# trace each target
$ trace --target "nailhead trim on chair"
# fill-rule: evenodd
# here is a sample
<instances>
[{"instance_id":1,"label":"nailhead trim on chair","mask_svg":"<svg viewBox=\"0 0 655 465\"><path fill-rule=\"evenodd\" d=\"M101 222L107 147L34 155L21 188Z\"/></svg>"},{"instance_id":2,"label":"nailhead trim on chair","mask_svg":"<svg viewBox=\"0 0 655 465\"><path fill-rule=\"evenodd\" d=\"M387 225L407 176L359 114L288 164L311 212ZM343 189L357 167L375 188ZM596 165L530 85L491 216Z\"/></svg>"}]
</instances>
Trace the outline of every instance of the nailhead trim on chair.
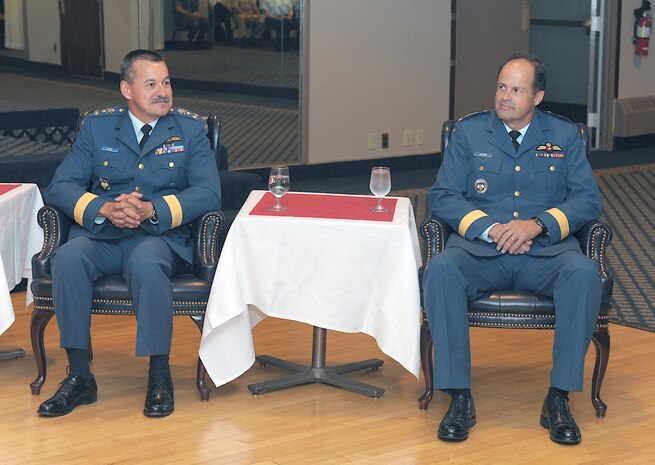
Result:
<instances>
[{"instance_id":1,"label":"nailhead trim on chair","mask_svg":"<svg viewBox=\"0 0 655 465\"><path fill-rule=\"evenodd\" d=\"M204 309L207 305L207 301L175 301L173 313L176 316L200 316L204 314ZM52 302L52 298L40 297L35 298L34 309L40 311L45 312L54 313L54 308ZM129 309L112 309L94 308L92 314L111 315L133 315L135 310ZM132 300L120 300L98 299L94 299L92 303L101 305L104 304L113 305L132 306ZM183 309L187 307L202 307L202 309Z\"/></svg>"},{"instance_id":2,"label":"nailhead trim on chair","mask_svg":"<svg viewBox=\"0 0 655 465\"><path fill-rule=\"evenodd\" d=\"M51 235L48 234L49 230L49 226L50 222L46 221L46 217L49 213L48 210L41 210L41 220L42 226L44 230L44 237L48 238L49 237L53 238L46 244L44 240L42 248L37 257L38 259L42 259L46 256L50 256L54 250L55 244L57 240L58 232L56 228L56 224L53 220L53 234Z\"/></svg>"},{"instance_id":3,"label":"nailhead trim on chair","mask_svg":"<svg viewBox=\"0 0 655 465\"><path fill-rule=\"evenodd\" d=\"M208 221L203 223L203 242L202 240L203 248L203 255L205 263L212 264L212 265L216 263L216 245L217 235L212 235L209 250L209 256L207 250L207 233ZM212 214L211 216L215 221L220 222L220 216Z\"/></svg>"}]
</instances>

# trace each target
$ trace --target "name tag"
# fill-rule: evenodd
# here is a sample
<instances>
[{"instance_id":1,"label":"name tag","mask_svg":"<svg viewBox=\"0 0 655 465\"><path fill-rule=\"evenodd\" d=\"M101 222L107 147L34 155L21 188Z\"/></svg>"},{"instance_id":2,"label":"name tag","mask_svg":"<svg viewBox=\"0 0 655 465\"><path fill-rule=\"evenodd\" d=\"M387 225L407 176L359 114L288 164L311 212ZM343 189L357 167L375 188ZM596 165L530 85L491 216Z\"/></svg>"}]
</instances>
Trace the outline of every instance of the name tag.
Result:
<instances>
[{"instance_id":1,"label":"name tag","mask_svg":"<svg viewBox=\"0 0 655 465\"><path fill-rule=\"evenodd\" d=\"M492 157L492 154L490 153L478 152L474 152L474 157L483 157L488 158Z\"/></svg>"}]
</instances>

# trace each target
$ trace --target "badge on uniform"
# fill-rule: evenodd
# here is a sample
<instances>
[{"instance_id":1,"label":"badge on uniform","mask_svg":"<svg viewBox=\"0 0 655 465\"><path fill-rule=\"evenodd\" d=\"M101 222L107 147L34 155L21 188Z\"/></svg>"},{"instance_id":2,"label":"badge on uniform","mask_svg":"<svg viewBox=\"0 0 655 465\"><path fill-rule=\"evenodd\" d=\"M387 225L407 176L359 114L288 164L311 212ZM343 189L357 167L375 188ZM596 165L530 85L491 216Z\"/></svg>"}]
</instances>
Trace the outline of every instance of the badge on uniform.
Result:
<instances>
[{"instance_id":1,"label":"badge on uniform","mask_svg":"<svg viewBox=\"0 0 655 465\"><path fill-rule=\"evenodd\" d=\"M564 158L565 156L561 147L561 146L554 144L550 142L546 142L545 144L540 145L536 148L537 152L535 154L536 157L553 158Z\"/></svg>"},{"instance_id":2,"label":"badge on uniform","mask_svg":"<svg viewBox=\"0 0 655 465\"><path fill-rule=\"evenodd\" d=\"M109 191L111 187L111 183L109 179L105 177L101 177L100 179L99 177L99 183L101 188L106 191Z\"/></svg>"},{"instance_id":3,"label":"badge on uniform","mask_svg":"<svg viewBox=\"0 0 655 465\"><path fill-rule=\"evenodd\" d=\"M478 193L482 194L486 193L486 192L488 188L488 184L486 180L482 178L480 178L475 181L475 189Z\"/></svg>"}]
</instances>

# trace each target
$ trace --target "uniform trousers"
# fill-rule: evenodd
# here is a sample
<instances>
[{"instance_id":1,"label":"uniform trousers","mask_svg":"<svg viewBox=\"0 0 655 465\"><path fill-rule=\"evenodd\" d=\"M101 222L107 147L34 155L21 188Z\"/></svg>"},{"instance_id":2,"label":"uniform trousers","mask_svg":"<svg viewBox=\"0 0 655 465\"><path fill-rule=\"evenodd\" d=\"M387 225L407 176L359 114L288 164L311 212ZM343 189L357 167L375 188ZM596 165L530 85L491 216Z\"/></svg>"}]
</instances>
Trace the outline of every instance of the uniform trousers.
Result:
<instances>
[{"instance_id":1,"label":"uniform trousers","mask_svg":"<svg viewBox=\"0 0 655 465\"><path fill-rule=\"evenodd\" d=\"M434 384L437 389L462 389L471 387L471 361L467 302L474 300L489 291L514 289L526 291L553 298L556 312L555 321L555 332L552 353L551 386L568 391L582 391L585 357L595 326L600 306L602 286L595 264L581 252L573 250L549 257L510 254L488 257L475 256L460 248L450 247L431 259L426 267L423 280L424 296L424 305L434 342Z\"/></svg>"},{"instance_id":2,"label":"uniform trousers","mask_svg":"<svg viewBox=\"0 0 655 465\"><path fill-rule=\"evenodd\" d=\"M173 327L172 277L185 263L162 239L137 228L130 237L112 240L102 240L79 236L72 238L56 250L53 256L51 268L53 280L53 302L60 332L60 347L65 348L88 349L92 308L93 282L102 276L111 275L122 275L125 279L132 296L137 322L136 356L169 354Z\"/></svg>"}]
</instances>

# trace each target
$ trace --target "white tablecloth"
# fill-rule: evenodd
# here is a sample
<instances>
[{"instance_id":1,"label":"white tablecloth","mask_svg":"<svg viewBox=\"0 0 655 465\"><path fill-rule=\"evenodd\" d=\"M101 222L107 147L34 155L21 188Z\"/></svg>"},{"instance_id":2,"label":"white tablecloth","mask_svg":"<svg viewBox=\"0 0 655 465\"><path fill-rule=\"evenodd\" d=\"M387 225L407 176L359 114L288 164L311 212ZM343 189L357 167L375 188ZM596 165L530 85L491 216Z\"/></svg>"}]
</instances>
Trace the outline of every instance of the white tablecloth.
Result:
<instances>
[{"instance_id":1,"label":"white tablecloth","mask_svg":"<svg viewBox=\"0 0 655 465\"><path fill-rule=\"evenodd\" d=\"M217 386L227 383L245 372L256 361L251 329L267 316L289 319L332 330L366 333L374 337L381 350L399 363L418 378L420 367L419 332L420 324L420 299L417 273L421 260L412 206L408 198L399 198L392 222L249 215L265 191L253 191L232 225L220 257L208 305L199 352L208 373Z\"/></svg>"},{"instance_id":2,"label":"white tablecloth","mask_svg":"<svg viewBox=\"0 0 655 465\"><path fill-rule=\"evenodd\" d=\"M31 257L40 250L43 242L43 232L37 222L37 212L44 204L38 188L36 184L23 184L20 186L0 195L0 335L14 322L14 313L9 291L22 281L22 277L31 279ZM31 302L31 294L28 287L26 302L28 306Z\"/></svg>"}]
</instances>

